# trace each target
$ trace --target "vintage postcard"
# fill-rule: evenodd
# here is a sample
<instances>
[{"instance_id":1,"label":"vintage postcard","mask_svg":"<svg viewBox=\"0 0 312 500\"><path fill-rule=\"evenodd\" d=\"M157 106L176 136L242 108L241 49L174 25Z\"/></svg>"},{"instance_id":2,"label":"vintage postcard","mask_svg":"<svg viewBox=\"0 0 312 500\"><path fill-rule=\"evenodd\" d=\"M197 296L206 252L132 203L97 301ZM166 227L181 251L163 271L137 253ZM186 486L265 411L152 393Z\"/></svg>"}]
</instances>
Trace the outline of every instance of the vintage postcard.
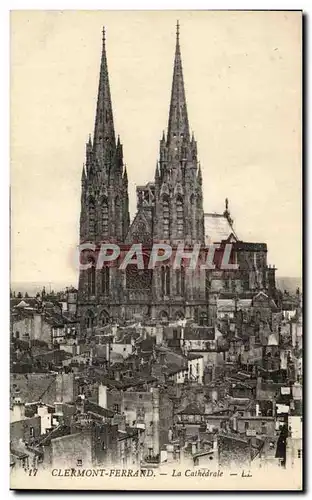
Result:
<instances>
[{"instance_id":1,"label":"vintage postcard","mask_svg":"<svg viewBox=\"0 0 312 500\"><path fill-rule=\"evenodd\" d=\"M302 12L294 11L52 11L11 11L11 280L10 303L10 469L12 489L147 490L301 490L303 462L302 361L303 348L301 266Z\"/></svg>"}]
</instances>

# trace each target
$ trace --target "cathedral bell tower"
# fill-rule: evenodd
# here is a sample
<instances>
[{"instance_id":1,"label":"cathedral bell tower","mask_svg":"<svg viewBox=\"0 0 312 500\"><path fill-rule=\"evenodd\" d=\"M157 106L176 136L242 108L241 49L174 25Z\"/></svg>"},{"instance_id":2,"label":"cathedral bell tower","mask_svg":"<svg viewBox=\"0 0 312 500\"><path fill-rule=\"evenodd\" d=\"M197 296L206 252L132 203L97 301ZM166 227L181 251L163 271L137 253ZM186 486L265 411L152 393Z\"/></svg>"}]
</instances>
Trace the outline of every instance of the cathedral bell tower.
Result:
<instances>
[{"instance_id":1,"label":"cathedral bell tower","mask_svg":"<svg viewBox=\"0 0 312 500\"><path fill-rule=\"evenodd\" d=\"M90 134L86 147L86 160L82 170L81 185L80 244L89 242L98 246L104 242L123 243L129 227L129 219L128 179L126 168L123 161L123 148L118 135L116 141L113 117L105 42L105 32L103 28L102 51L93 141ZM92 328L95 323L97 313L94 309L99 304L108 305L119 300L120 279L116 267L108 266L96 270L96 259L92 252L88 259L94 263L89 269L80 271L79 280L79 291L80 313L84 315L84 309L91 305L93 308L87 310L85 326ZM106 322L106 311L102 319L97 319L98 325Z\"/></svg>"},{"instance_id":2,"label":"cathedral bell tower","mask_svg":"<svg viewBox=\"0 0 312 500\"><path fill-rule=\"evenodd\" d=\"M154 241L160 241L169 243L173 245L183 242L187 245L191 245L195 243L204 243L204 217L203 210L202 177L197 158L197 146L194 135L190 135L188 116L184 85L180 45L179 23L177 23L175 56L167 135L163 134L160 144L159 160L155 174L155 208Z\"/></svg>"},{"instance_id":3,"label":"cathedral bell tower","mask_svg":"<svg viewBox=\"0 0 312 500\"><path fill-rule=\"evenodd\" d=\"M127 173L123 163L123 150L119 135L116 142L115 135L107 62L105 42L105 32L103 28L102 52L97 102L93 142L90 135L86 148L86 161L82 173L81 215L80 220L80 243L90 241L95 244L102 241L123 242L128 229L129 225L128 190Z\"/></svg>"}]
</instances>

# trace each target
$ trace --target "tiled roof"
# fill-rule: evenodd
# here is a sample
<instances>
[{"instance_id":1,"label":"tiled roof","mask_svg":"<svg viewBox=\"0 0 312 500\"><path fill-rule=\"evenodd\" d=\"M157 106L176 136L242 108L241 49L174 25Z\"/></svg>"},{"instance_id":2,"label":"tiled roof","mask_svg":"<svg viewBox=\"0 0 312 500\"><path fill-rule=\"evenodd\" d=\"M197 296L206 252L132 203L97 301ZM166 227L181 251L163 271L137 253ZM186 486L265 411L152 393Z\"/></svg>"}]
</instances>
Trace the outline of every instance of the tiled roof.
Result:
<instances>
[{"instance_id":1,"label":"tiled roof","mask_svg":"<svg viewBox=\"0 0 312 500\"><path fill-rule=\"evenodd\" d=\"M39 303L36 298L11 298L10 301L10 307L14 307L18 306L21 302L26 302L27 304L27 306L34 307L38 307Z\"/></svg>"},{"instance_id":2,"label":"tiled roof","mask_svg":"<svg viewBox=\"0 0 312 500\"><path fill-rule=\"evenodd\" d=\"M67 359L73 358L72 354L60 349L56 349L51 351L39 353L34 356L33 355L34 359L45 362L50 362L59 363Z\"/></svg>"},{"instance_id":3,"label":"tiled roof","mask_svg":"<svg viewBox=\"0 0 312 500\"><path fill-rule=\"evenodd\" d=\"M141 351L150 352L152 352L155 343L155 339L153 338L148 338L150 339L145 339L141 341L138 345L140 346Z\"/></svg>"},{"instance_id":4,"label":"tiled roof","mask_svg":"<svg viewBox=\"0 0 312 500\"><path fill-rule=\"evenodd\" d=\"M237 237L233 228L230 224L228 220L223 214L211 213L205 213L204 216L205 236L205 240L206 244L219 243L228 239L232 233L236 240Z\"/></svg>"},{"instance_id":5,"label":"tiled roof","mask_svg":"<svg viewBox=\"0 0 312 500\"><path fill-rule=\"evenodd\" d=\"M169 375L169 376L183 371L187 371L188 368L187 365L181 366L172 363L168 366L163 366L163 372Z\"/></svg>"},{"instance_id":6,"label":"tiled roof","mask_svg":"<svg viewBox=\"0 0 312 500\"><path fill-rule=\"evenodd\" d=\"M191 361L194 360L201 358L203 358L203 356L201 355L195 354L191 354L191 353L187 355L187 359Z\"/></svg>"},{"instance_id":7,"label":"tiled roof","mask_svg":"<svg viewBox=\"0 0 312 500\"><path fill-rule=\"evenodd\" d=\"M55 428L47 434L43 435L41 440L40 440L38 445L42 446L43 444L48 445L51 441L51 439L53 439L61 437L70 434L70 428L64 424L60 424L59 426Z\"/></svg>"}]
</instances>

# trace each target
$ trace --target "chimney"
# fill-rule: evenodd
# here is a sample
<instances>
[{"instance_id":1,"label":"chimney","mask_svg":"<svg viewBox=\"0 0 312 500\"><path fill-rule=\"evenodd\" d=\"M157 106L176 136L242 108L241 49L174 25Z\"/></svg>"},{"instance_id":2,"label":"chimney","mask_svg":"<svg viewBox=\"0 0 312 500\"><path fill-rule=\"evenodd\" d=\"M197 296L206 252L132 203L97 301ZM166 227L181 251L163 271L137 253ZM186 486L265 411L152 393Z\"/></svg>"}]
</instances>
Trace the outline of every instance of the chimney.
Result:
<instances>
[{"instance_id":1,"label":"chimney","mask_svg":"<svg viewBox=\"0 0 312 500\"><path fill-rule=\"evenodd\" d=\"M11 411L11 422L14 422L19 421L25 419L25 405L22 403L20 398L16 397L14 398L13 407Z\"/></svg>"}]
</instances>

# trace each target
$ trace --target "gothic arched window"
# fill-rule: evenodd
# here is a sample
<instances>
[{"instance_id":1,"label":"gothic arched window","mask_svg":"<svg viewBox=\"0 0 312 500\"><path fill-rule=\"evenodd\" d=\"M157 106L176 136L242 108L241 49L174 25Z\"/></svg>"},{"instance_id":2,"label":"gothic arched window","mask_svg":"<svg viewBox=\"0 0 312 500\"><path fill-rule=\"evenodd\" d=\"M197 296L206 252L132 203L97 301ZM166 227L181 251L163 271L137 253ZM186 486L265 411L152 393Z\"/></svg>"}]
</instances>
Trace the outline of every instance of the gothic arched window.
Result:
<instances>
[{"instance_id":1,"label":"gothic arched window","mask_svg":"<svg viewBox=\"0 0 312 500\"><path fill-rule=\"evenodd\" d=\"M169 296L170 294L170 267L168 266L162 266L161 271L161 287L162 295L165 296Z\"/></svg>"},{"instance_id":2,"label":"gothic arched window","mask_svg":"<svg viewBox=\"0 0 312 500\"><path fill-rule=\"evenodd\" d=\"M92 260L92 264L90 268L87 270L88 276L88 294L91 295L95 295L95 291L96 285L95 287L96 273L95 264L94 260Z\"/></svg>"},{"instance_id":3,"label":"gothic arched window","mask_svg":"<svg viewBox=\"0 0 312 500\"><path fill-rule=\"evenodd\" d=\"M107 237L108 235L108 205L107 200L104 200L104 201L102 205L102 229L103 237Z\"/></svg>"},{"instance_id":4,"label":"gothic arched window","mask_svg":"<svg viewBox=\"0 0 312 500\"><path fill-rule=\"evenodd\" d=\"M162 204L163 202L163 238L165 239L169 239L169 201L167 197L163 197Z\"/></svg>"},{"instance_id":5,"label":"gothic arched window","mask_svg":"<svg viewBox=\"0 0 312 500\"><path fill-rule=\"evenodd\" d=\"M109 295L110 283L110 268L106 266L104 266L101 271L101 291L104 296L105 296Z\"/></svg>"},{"instance_id":6,"label":"gothic arched window","mask_svg":"<svg viewBox=\"0 0 312 500\"><path fill-rule=\"evenodd\" d=\"M175 314L175 318L177 321L182 320L184 319L184 315L183 312L180 311Z\"/></svg>"},{"instance_id":7,"label":"gothic arched window","mask_svg":"<svg viewBox=\"0 0 312 500\"><path fill-rule=\"evenodd\" d=\"M179 196L176 201L177 219L177 234L178 238L182 238L184 234L184 217L183 202L181 197Z\"/></svg>"},{"instance_id":8,"label":"gothic arched window","mask_svg":"<svg viewBox=\"0 0 312 500\"><path fill-rule=\"evenodd\" d=\"M176 273L175 271L176 277L176 291L177 295L181 295L181 273L180 269L176 269Z\"/></svg>"},{"instance_id":9,"label":"gothic arched window","mask_svg":"<svg viewBox=\"0 0 312 500\"><path fill-rule=\"evenodd\" d=\"M120 211L120 200L119 196L116 196L115 199L115 228L116 234L118 234L120 229L121 216Z\"/></svg>"},{"instance_id":10,"label":"gothic arched window","mask_svg":"<svg viewBox=\"0 0 312 500\"><path fill-rule=\"evenodd\" d=\"M89 312L88 310L85 319L85 324L87 329L91 329L93 328L95 323L95 319L93 311L90 310Z\"/></svg>"},{"instance_id":11,"label":"gothic arched window","mask_svg":"<svg viewBox=\"0 0 312 500\"><path fill-rule=\"evenodd\" d=\"M159 315L160 320L163 322L167 322L169 321L169 317L167 312L165 311L161 311Z\"/></svg>"},{"instance_id":12,"label":"gothic arched window","mask_svg":"<svg viewBox=\"0 0 312 500\"><path fill-rule=\"evenodd\" d=\"M204 326L208 325L208 317L207 312L201 312L199 316L199 324L200 326Z\"/></svg>"},{"instance_id":13,"label":"gothic arched window","mask_svg":"<svg viewBox=\"0 0 312 500\"><path fill-rule=\"evenodd\" d=\"M185 292L185 269L182 265L181 270L181 295L184 296Z\"/></svg>"},{"instance_id":14,"label":"gothic arched window","mask_svg":"<svg viewBox=\"0 0 312 500\"><path fill-rule=\"evenodd\" d=\"M90 238L94 238L95 236L95 205L93 200L91 199L89 202L89 234Z\"/></svg>"},{"instance_id":15,"label":"gothic arched window","mask_svg":"<svg viewBox=\"0 0 312 500\"><path fill-rule=\"evenodd\" d=\"M190 225L191 225L190 228L192 236L192 238L196 239L196 234L197 222L198 222L196 219L196 203L195 196L193 193L190 197L191 216Z\"/></svg>"},{"instance_id":16,"label":"gothic arched window","mask_svg":"<svg viewBox=\"0 0 312 500\"><path fill-rule=\"evenodd\" d=\"M207 300L209 299L209 295L211 287L210 274L209 270L206 270L205 273L205 299Z\"/></svg>"},{"instance_id":17,"label":"gothic arched window","mask_svg":"<svg viewBox=\"0 0 312 500\"><path fill-rule=\"evenodd\" d=\"M165 272L165 268L163 265L161 268L161 288L162 296L166 295L165 294L165 280L166 280L165 276L166 270Z\"/></svg>"},{"instance_id":18,"label":"gothic arched window","mask_svg":"<svg viewBox=\"0 0 312 500\"><path fill-rule=\"evenodd\" d=\"M176 269L176 291L177 295L184 296L185 290L185 270L183 266L182 265L181 269Z\"/></svg>"},{"instance_id":19,"label":"gothic arched window","mask_svg":"<svg viewBox=\"0 0 312 500\"><path fill-rule=\"evenodd\" d=\"M166 295L169 296L170 294L170 267L168 266L166 266Z\"/></svg>"}]
</instances>

